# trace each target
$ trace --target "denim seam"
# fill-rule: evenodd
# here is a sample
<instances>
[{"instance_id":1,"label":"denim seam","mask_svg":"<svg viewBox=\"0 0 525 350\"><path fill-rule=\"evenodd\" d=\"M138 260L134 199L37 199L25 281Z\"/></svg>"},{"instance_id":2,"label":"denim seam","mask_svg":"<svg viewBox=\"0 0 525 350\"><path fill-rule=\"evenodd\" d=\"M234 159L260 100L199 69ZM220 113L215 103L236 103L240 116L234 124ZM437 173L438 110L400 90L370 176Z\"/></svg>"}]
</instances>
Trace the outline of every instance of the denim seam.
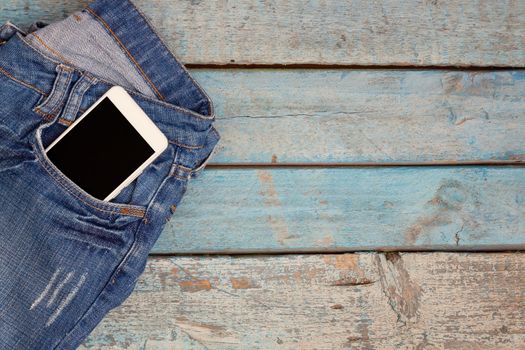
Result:
<instances>
[{"instance_id":1,"label":"denim seam","mask_svg":"<svg viewBox=\"0 0 525 350\"><path fill-rule=\"evenodd\" d=\"M125 52L128 57L131 61L136 67L139 71L139 72L150 86L154 89L154 91L161 100L165 100L165 98L160 92L156 86L146 74L142 68L133 56L107 23L107 22L94 11L91 8L87 7L85 9L98 19L106 28Z\"/></svg>"},{"instance_id":2,"label":"denim seam","mask_svg":"<svg viewBox=\"0 0 525 350\"><path fill-rule=\"evenodd\" d=\"M188 109L175 105L166 102L161 100L157 100L143 94L139 93L135 91L128 91L129 95L134 95L162 107L174 110L183 113L188 116L203 120L210 121L215 121L215 115L207 116L198 113ZM54 64L61 64L65 63L53 58L48 56L39 49L31 45L21 36L18 36L22 43L48 61ZM96 78L101 82L109 85L114 87L114 83L97 76ZM84 70L74 65L70 65L75 69L80 72L84 72ZM39 91L40 92L44 94L43 92Z\"/></svg>"},{"instance_id":3,"label":"denim seam","mask_svg":"<svg viewBox=\"0 0 525 350\"><path fill-rule=\"evenodd\" d=\"M204 145L192 146L194 145L188 145L182 144L178 142L173 140L169 140L169 144L170 143L176 146L184 148L191 150L203 149Z\"/></svg>"},{"instance_id":4,"label":"denim seam","mask_svg":"<svg viewBox=\"0 0 525 350\"><path fill-rule=\"evenodd\" d=\"M53 49L44 42L36 33L32 32L31 35L35 37L46 49L63 61L63 62L68 64L71 65L71 63L66 59L60 53Z\"/></svg>"},{"instance_id":5,"label":"denim seam","mask_svg":"<svg viewBox=\"0 0 525 350\"><path fill-rule=\"evenodd\" d=\"M178 159L174 161L174 165L170 171L170 176L177 179L184 181L188 181L191 178L193 169L189 168L177 163ZM181 170L183 171L179 171L179 169Z\"/></svg>"},{"instance_id":6,"label":"denim seam","mask_svg":"<svg viewBox=\"0 0 525 350\"><path fill-rule=\"evenodd\" d=\"M67 99L66 96L68 91L67 91L72 80L72 74L73 70L71 68L61 65L57 67L59 70L56 79L55 83L47 99L45 99L42 103L37 105L33 110L55 117L61 111ZM66 81L63 80L63 72L67 72ZM45 107L46 110L50 109L48 113L41 110ZM47 106L52 103L49 107Z\"/></svg>"},{"instance_id":7,"label":"denim seam","mask_svg":"<svg viewBox=\"0 0 525 350\"><path fill-rule=\"evenodd\" d=\"M63 97L58 98L56 94L60 87L60 85L64 83L61 78L62 71L69 73L67 77L66 76L67 86L71 81L71 74L72 70L61 65L57 66L58 71L56 76L55 81L51 90L47 96L42 98L35 109L37 109L43 113L50 115L54 115L53 112L58 104L62 102ZM58 100L51 106L49 113L42 111L42 107L48 105L54 99Z\"/></svg>"},{"instance_id":8,"label":"denim seam","mask_svg":"<svg viewBox=\"0 0 525 350\"><path fill-rule=\"evenodd\" d=\"M38 53L41 57L50 62L57 65L60 64L64 64L67 62L63 62L53 57L51 57L47 54L42 51L41 49L34 46L26 41L25 37L22 36L18 34L17 35L21 42L34 52ZM70 64L71 67L79 68L74 65L74 64Z\"/></svg>"},{"instance_id":9,"label":"denim seam","mask_svg":"<svg viewBox=\"0 0 525 350\"><path fill-rule=\"evenodd\" d=\"M47 96L48 95L41 90L37 88L30 84L16 78L9 73L1 67L0 68L0 73L1 73L13 81L27 88L31 89L36 92L43 95Z\"/></svg>"},{"instance_id":10,"label":"denim seam","mask_svg":"<svg viewBox=\"0 0 525 350\"><path fill-rule=\"evenodd\" d=\"M83 74L73 87L69 97L67 99L66 105L63 111L62 116L59 120L59 122L66 125L70 125L76 118L76 116L80 110L80 106L85 94L89 88L97 83L97 79L86 74ZM64 121L68 121L65 124Z\"/></svg>"},{"instance_id":11,"label":"denim seam","mask_svg":"<svg viewBox=\"0 0 525 350\"><path fill-rule=\"evenodd\" d=\"M178 175L172 175L172 177L183 181L187 181L188 179L189 178L185 178Z\"/></svg>"},{"instance_id":12,"label":"denim seam","mask_svg":"<svg viewBox=\"0 0 525 350\"><path fill-rule=\"evenodd\" d=\"M215 115L205 116L194 111L175 105L169 103L161 100L157 100L143 94L139 93L135 91L128 91L129 95L134 95L162 107L174 110L183 113L188 116L203 120L210 121L215 121ZM18 36L22 43L48 61L54 64L61 64L65 63L53 58L48 56L39 49L31 45L22 37L22 36ZM115 83L109 81L97 76L96 78L101 82L109 85L113 87ZM84 72L85 70L73 65L70 66L80 72Z\"/></svg>"},{"instance_id":13,"label":"denim seam","mask_svg":"<svg viewBox=\"0 0 525 350\"><path fill-rule=\"evenodd\" d=\"M47 121L52 121L54 120L56 116L55 116L45 113L38 109L36 109L32 110L37 114L39 115Z\"/></svg>"},{"instance_id":14,"label":"denim seam","mask_svg":"<svg viewBox=\"0 0 525 350\"><path fill-rule=\"evenodd\" d=\"M134 94L139 96L147 100L155 103L167 108L182 112L193 117L204 120L209 121L214 121L215 119L215 115L206 116L185 108L175 105L166 102L161 100L156 100L152 98L142 94L137 93L132 91L130 94Z\"/></svg>"},{"instance_id":15,"label":"denim seam","mask_svg":"<svg viewBox=\"0 0 525 350\"><path fill-rule=\"evenodd\" d=\"M58 121L62 124L66 126L71 126L69 125L73 124L73 121L71 121L67 119L61 117L57 119L59 120Z\"/></svg>"},{"instance_id":16,"label":"denim seam","mask_svg":"<svg viewBox=\"0 0 525 350\"><path fill-rule=\"evenodd\" d=\"M192 168L187 167L179 164L178 167L183 169L184 170L188 171L192 171Z\"/></svg>"},{"instance_id":17,"label":"denim seam","mask_svg":"<svg viewBox=\"0 0 525 350\"><path fill-rule=\"evenodd\" d=\"M45 119L50 120L54 120L54 118L58 115L56 114L46 113L40 109L40 106L38 106L34 108L34 112L44 117ZM63 106L65 102L63 101L60 105L58 109L60 111Z\"/></svg>"}]
</instances>

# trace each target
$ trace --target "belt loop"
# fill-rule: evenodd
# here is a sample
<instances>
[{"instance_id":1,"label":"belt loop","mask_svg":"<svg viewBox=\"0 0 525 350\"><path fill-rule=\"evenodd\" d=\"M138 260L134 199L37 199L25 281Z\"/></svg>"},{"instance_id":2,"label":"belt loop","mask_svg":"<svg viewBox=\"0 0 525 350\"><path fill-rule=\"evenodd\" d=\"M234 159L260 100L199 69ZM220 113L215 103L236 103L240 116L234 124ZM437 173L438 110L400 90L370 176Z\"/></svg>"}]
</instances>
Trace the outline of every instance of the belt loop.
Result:
<instances>
[{"instance_id":1,"label":"belt loop","mask_svg":"<svg viewBox=\"0 0 525 350\"><path fill-rule=\"evenodd\" d=\"M68 126L72 124L75 120L80 108L81 103L84 95L91 86L95 85L98 81L96 78L86 73L84 73L81 77L75 84L73 87L68 100L61 116L58 121L61 124Z\"/></svg>"},{"instance_id":2,"label":"belt loop","mask_svg":"<svg viewBox=\"0 0 525 350\"><path fill-rule=\"evenodd\" d=\"M59 114L66 99L69 88L71 84L73 73L73 69L61 64L56 67L57 74L52 90L47 97L43 97L43 101L38 104L34 109L34 111L50 119L52 119Z\"/></svg>"}]
</instances>

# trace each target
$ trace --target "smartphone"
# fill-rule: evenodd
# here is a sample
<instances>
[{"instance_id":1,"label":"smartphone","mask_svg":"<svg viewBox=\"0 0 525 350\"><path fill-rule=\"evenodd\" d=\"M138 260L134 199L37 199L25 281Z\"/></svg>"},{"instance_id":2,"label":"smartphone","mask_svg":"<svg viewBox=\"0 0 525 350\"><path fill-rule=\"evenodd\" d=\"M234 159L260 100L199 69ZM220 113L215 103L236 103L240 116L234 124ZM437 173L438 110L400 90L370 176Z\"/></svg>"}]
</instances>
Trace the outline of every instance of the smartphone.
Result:
<instances>
[{"instance_id":1,"label":"smartphone","mask_svg":"<svg viewBox=\"0 0 525 350\"><path fill-rule=\"evenodd\" d=\"M100 200L109 201L117 196L121 191L141 174L145 168L153 162L168 146L168 141L166 137L127 92L121 86L112 88L105 94L46 148L45 152L50 161L66 176L87 193Z\"/></svg>"}]
</instances>

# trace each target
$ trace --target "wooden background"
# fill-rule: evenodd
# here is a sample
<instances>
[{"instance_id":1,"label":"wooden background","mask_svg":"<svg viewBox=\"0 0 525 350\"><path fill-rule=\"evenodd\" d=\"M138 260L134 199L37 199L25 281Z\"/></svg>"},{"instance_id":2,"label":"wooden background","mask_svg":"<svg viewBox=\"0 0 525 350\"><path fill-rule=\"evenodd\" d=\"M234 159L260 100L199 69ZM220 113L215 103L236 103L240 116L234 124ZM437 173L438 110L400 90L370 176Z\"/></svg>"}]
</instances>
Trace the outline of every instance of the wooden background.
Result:
<instances>
[{"instance_id":1,"label":"wooden background","mask_svg":"<svg viewBox=\"0 0 525 350\"><path fill-rule=\"evenodd\" d=\"M352 1L190 0L136 0L137 4L150 18L172 49L190 68L215 102L222 141L211 165L193 185L153 251L146 271L130 299L106 318L83 345L83 349L489 349L525 349L525 254L502 251L525 249L525 1L358 0ZM3 0L0 4L0 20L25 25L37 19L56 21L83 6L74 0Z\"/></svg>"}]
</instances>

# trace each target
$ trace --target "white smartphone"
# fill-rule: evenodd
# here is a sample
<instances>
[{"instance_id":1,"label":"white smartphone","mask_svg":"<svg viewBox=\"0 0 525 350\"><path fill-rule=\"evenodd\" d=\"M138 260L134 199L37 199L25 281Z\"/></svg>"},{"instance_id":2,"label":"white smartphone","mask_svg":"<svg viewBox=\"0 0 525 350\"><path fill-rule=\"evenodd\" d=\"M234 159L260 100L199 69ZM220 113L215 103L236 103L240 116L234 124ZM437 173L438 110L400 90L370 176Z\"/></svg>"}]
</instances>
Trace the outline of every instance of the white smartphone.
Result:
<instances>
[{"instance_id":1,"label":"white smartphone","mask_svg":"<svg viewBox=\"0 0 525 350\"><path fill-rule=\"evenodd\" d=\"M157 158L168 147L168 141L166 137L127 92L121 87L113 87L105 94L52 143L45 150L47 156L60 171L83 190L99 200L108 201L116 197L121 191L141 174L143 170Z\"/></svg>"}]
</instances>

